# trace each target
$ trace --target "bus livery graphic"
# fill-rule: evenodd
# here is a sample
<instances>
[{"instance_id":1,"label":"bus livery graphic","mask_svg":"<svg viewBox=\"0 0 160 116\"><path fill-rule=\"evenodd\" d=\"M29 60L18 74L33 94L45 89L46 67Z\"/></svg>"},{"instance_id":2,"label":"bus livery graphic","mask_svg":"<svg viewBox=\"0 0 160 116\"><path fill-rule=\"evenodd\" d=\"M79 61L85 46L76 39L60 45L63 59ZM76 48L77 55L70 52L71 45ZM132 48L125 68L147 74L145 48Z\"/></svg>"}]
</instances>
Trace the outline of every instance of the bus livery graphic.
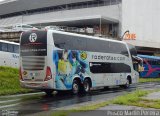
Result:
<instances>
[{"instance_id":1,"label":"bus livery graphic","mask_svg":"<svg viewBox=\"0 0 160 116\"><path fill-rule=\"evenodd\" d=\"M89 69L88 62L87 64L85 60L84 62L84 58L81 57L82 53L85 53L83 52L75 51L67 50L69 51L63 50L59 51L54 51L53 54L53 61L55 62L56 68L56 88L59 89L70 89L72 88L72 84L73 78L75 75L78 75L83 82L84 76L85 74L86 76L86 72L89 76Z\"/></svg>"},{"instance_id":2,"label":"bus livery graphic","mask_svg":"<svg viewBox=\"0 0 160 116\"><path fill-rule=\"evenodd\" d=\"M143 66L141 66L145 69L141 72L140 73L140 77L150 77L151 78L160 77L160 57L155 56L141 55L137 55L143 59Z\"/></svg>"}]
</instances>

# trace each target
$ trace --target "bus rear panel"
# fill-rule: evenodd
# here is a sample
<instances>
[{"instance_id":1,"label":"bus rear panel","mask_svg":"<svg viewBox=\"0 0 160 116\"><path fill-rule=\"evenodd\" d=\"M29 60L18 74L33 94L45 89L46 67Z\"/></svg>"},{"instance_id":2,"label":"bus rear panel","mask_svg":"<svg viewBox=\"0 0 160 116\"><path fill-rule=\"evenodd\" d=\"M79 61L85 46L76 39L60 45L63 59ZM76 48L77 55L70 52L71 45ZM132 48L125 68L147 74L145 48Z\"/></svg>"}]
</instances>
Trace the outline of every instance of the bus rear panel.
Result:
<instances>
[{"instance_id":1,"label":"bus rear panel","mask_svg":"<svg viewBox=\"0 0 160 116\"><path fill-rule=\"evenodd\" d=\"M47 31L30 31L26 32L23 32L21 36L20 47L20 78L21 86L26 88L43 89L53 89L53 81L52 76L51 67L47 65Z\"/></svg>"}]
</instances>

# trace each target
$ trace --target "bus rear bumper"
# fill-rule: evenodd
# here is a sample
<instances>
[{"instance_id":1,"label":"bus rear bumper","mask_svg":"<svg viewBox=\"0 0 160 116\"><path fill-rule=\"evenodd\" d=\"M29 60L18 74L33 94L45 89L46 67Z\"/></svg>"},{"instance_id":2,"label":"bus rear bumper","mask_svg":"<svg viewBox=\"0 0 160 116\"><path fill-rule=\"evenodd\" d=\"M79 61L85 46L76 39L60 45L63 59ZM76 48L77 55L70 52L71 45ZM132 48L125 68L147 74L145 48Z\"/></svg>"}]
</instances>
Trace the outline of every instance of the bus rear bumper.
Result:
<instances>
[{"instance_id":1,"label":"bus rear bumper","mask_svg":"<svg viewBox=\"0 0 160 116\"><path fill-rule=\"evenodd\" d=\"M32 82L28 81L30 82L26 81L20 81L20 83L21 87L25 88L34 89L54 89L53 86L53 81L51 80L47 81L39 82L33 82L35 81Z\"/></svg>"}]
</instances>

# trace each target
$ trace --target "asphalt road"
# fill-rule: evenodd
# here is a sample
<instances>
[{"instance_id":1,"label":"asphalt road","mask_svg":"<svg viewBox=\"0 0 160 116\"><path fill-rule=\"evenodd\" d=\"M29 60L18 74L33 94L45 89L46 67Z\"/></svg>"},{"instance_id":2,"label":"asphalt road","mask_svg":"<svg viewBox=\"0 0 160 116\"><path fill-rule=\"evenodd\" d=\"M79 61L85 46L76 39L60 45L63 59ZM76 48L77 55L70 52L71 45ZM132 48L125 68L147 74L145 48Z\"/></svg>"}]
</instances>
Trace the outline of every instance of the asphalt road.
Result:
<instances>
[{"instance_id":1,"label":"asphalt road","mask_svg":"<svg viewBox=\"0 0 160 116\"><path fill-rule=\"evenodd\" d=\"M28 115L41 112L44 111L50 110L54 110L54 109L66 106L74 105L75 104L87 102L91 101L95 101L105 99L110 99L116 96L123 95L125 92L132 91L136 90L137 88L140 89L153 89L160 88L160 83L141 83L137 85L133 85L128 89L123 89L118 87L110 88L107 90L100 90L92 91L92 92L88 94L81 95L75 96L77 95L72 95L68 92L62 93L64 94L50 96L46 96L45 93L41 92L40 93L36 93L21 95L5 96L1 96L0 99L0 115L3 115L1 114L9 111L9 112L13 111L18 112L19 115Z\"/></svg>"}]
</instances>

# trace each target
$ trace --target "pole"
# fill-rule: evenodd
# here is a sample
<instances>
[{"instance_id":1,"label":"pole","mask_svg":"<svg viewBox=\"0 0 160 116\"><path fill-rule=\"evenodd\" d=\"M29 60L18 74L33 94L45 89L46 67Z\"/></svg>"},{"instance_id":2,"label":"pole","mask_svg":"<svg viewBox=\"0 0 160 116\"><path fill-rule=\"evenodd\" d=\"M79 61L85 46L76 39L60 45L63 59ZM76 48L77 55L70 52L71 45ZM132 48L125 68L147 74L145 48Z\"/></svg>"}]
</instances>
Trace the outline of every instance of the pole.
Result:
<instances>
[{"instance_id":1,"label":"pole","mask_svg":"<svg viewBox=\"0 0 160 116\"><path fill-rule=\"evenodd\" d=\"M100 37L102 33L101 34L102 28L101 30L102 26L102 21L100 16Z\"/></svg>"}]
</instances>

